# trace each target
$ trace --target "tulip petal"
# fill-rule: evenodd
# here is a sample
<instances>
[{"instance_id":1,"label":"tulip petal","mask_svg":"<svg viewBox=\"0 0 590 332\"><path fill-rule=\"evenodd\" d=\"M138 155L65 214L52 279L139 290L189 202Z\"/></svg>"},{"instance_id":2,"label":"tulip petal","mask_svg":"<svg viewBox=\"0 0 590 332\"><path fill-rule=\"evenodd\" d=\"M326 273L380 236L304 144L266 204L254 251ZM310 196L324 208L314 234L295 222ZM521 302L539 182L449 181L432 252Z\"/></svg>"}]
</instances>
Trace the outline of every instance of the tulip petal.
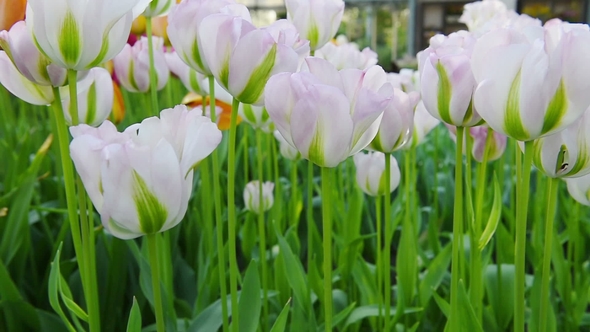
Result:
<instances>
[{"instance_id":1,"label":"tulip petal","mask_svg":"<svg viewBox=\"0 0 590 332\"><path fill-rule=\"evenodd\" d=\"M36 105L47 105L52 103L54 99L53 91L51 87L38 85L30 81L21 74L20 73L8 57L5 52L0 51L0 82L6 89L19 98L29 103Z\"/></svg>"}]
</instances>

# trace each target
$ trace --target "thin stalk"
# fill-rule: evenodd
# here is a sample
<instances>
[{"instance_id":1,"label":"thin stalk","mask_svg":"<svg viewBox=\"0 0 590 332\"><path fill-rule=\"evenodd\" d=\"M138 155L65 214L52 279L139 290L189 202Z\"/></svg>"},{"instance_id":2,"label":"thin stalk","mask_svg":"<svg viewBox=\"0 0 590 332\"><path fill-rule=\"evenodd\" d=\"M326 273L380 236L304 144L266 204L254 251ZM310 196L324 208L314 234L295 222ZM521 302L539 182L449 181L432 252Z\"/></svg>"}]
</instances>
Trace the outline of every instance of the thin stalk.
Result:
<instances>
[{"instance_id":1,"label":"thin stalk","mask_svg":"<svg viewBox=\"0 0 590 332\"><path fill-rule=\"evenodd\" d=\"M291 164L290 174L291 190L291 198L290 196L291 204L290 202L291 210L291 216L289 224L291 226L298 225L297 210L297 202L298 182L297 165L297 161L292 161Z\"/></svg>"},{"instance_id":2,"label":"thin stalk","mask_svg":"<svg viewBox=\"0 0 590 332\"><path fill-rule=\"evenodd\" d=\"M378 195L375 199L376 226L377 236L376 261L377 285L377 297L379 313L377 317L377 326L381 326L381 319L384 315L383 311L383 281L384 267L382 261L382 239L383 235L382 226L382 197Z\"/></svg>"},{"instance_id":3,"label":"thin stalk","mask_svg":"<svg viewBox=\"0 0 590 332\"><path fill-rule=\"evenodd\" d=\"M82 233L82 245L84 249L82 255L85 255L84 260L84 266L80 269L81 276L84 281L84 289L86 296L86 302L88 309L88 320L90 331L100 331L100 313L96 267L96 254L94 236L94 225L89 223L87 216L86 196L86 192L80 177L76 174L77 191L81 229ZM67 73L68 79L70 98L70 115L72 119L72 125L79 125L77 91L77 71L69 69Z\"/></svg>"},{"instance_id":4,"label":"thin stalk","mask_svg":"<svg viewBox=\"0 0 590 332\"><path fill-rule=\"evenodd\" d=\"M307 178L307 205L306 209L307 229L308 244L307 255L308 269L310 265L311 267L313 256L313 231L315 226L313 218L313 163L310 161L308 161Z\"/></svg>"},{"instance_id":5,"label":"thin stalk","mask_svg":"<svg viewBox=\"0 0 590 332\"><path fill-rule=\"evenodd\" d=\"M322 167L322 206L323 228L323 238L324 260L323 264L324 272L324 303L325 325L325 331L328 332L332 331L332 263L331 256L332 244L331 240L332 236L332 202L331 198L332 182L331 168Z\"/></svg>"},{"instance_id":6,"label":"thin stalk","mask_svg":"<svg viewBox=\"0 0 590 332\"><path fill-rule=\"evenodd\" d=\"M530 174L532 165L533 151L533 141L525 141L524 158L524 163L521 169L521 178L516 180L518 184L517 193L516 218L515 264L516 273L515 280L514 332L525 332L525 257L526 241L527 219L530 188Z\"/></svg>"},{"instance_id":7,"label":"thin stalk","mask_svg":"<svg viewBox=\"0 0 590 332\"><path fill-rule=\"evenodd\" d=\"M232 323L233 331L237 332L239 325L238 296L238 268L236 246L236 228L235 189L235 185L236 133L238 109L240 102L234 98L232 102L232 107L230 125L228 160L228 222L228 238L230 273L230 283L232 318Z\"/></svg>"},{"instance_id":8,"label":"thin stalk","mask_svg":"<svg viewBox=\"0 0 590 332\"><path fill-rule=\"evenodd\" d=\"M453 222L452 255L451 280L451 312L450 317L451 331L460 331L460 317L461 313L459 308L458 295L458 290L460 279L460 269L463 253L459 248L462 248L463 234L463 174L462 170L463 166L463 158L462 154L464 130L464 127L457 127L456 161L455 168L455 194Z\"/></svg>"},{"instance_id":9,"label":"thin stalk","mask_svg":"<svg viewBox=\"0 0 590 332\"><path fill-rule=\"evenodd\" d=\"M391 209L391 188L390 184L391 180L391 162L390 153L385 153L385 194L383 199L384 209L385 244L383 257L384 277L385 309L385 314L384 331L388 332L390 327L391 315L391 271L390 267L391 261L391 246L393 231L392 232ZM407 196L407 203L406 208L408 208L410 196Z\"/></svg>"},{"instance_id":10,"label":"thin stalk","mask_svg":"<svg viewBox=\"0 0 590 332\"><path fill-rule=\"evenodd\" d=\"M202 190L201 194L202 206L203 211L202 214L204 220L206 236L205 241L208 252L213 253L215 249L214 248L214 231L213 218L211 206L211 195L210 197L211 189L211 166L208 160L205 160L200 163L199 169L200 167L202 186Z\"/></svg>"},{"instance_id":11,"label":"thin stalk","mask_svg":"<svg viewBox=\"0 0 590 332\"><path fill-rule=\"evenodd\" d=\"M248 143L249 137L249 132L250 134L249 126L243 126L243 132L241 138L244 142L244 152L243 150L244 156L244 183L248 183L250 179L249 170L249 141Z\"/></svg>"},{"instance_id":12,"label":"thin stalk","mask_svg":"<svg viewBox=\"0 0 590 332\"><path fill-rule=\"evenodd\" d=\"M154 234L148 234L147 236L149 253L150 268L151 268L153 295L155 312L157 328L157 332L165 332L165 325L163 309L162 302L160 282L160 271L158 257L158 243L157 238L158 234L156 233Z\"/></svg>"},{"instance_id":13,"label":"thin stalk","mask_svg":"<svg viewBox=\"0 0 590 332\"><path fill-rule=\"evenodd\" d=\"M146 20L146 32L148 40L149 67L150 89L152 111L151 116L157 116L159 112L158 100L157 93L157 76L155 68L154 59L154 52L152 28L152 18L148 17Z\"/></svg>"},{"instance_id":14,"label":"thin stalk","mask_svg":"<svg viewBox=\"0 0 590 332\"><path fill-rule=\"evenodd\" d=\"M219 162L218 151L214 150L211 157L212 162L213 182L213 190L215 210L215 215L217 234L217 253L218 259L221 300L223 324L223 332L229 332L229 312L227 302L226 267L224 252L224 229L222 213L221 190L219 180L220 167ZM209 76L210 111L212 122L216 124L215 103L216 105L215 92L215 80L213 76Z\"/></svg>"},{"instance_id":15,"label":"thin stalk","mask_svg":"<svg viewBox=\"0 0 590 332\"><path fill-rule=\"evenodd\" d=\"M489 151L493 138L493 132L491 128L488 128L482 161L478 166L477 175L475 205L475 221L472 233L471 252L472 250L471 269L471 287L470 298L477 320L482 322L483 281L481 255L481 251L478 244L482 231L483 219L483 202L486 186L486 180L487 164L489 156Z\"/></svg>"},{"instance_id":16,"label":"thin stalk","mask_svg":"<svg viewBox=\"0 0 590 332\"><path fill-rule=\"evenodd\" d=\"M258 218L259 240L259 251L261 267L261 271L263 291L263 329L264 331L268 330L268 317L269 313L268 298L268 279L267 277L268 273L266 253L266 228L264 214L262 210L264 200L263 195L263 171L262 138L262 134L261 130L256 130L256 145L257 149L256 153L257 159L257 168L259 184L259 199L260 211L257 211Z\"/></svg>"},{"instance_id":17,"label":"thin stalk","mask_svg":"<svg viewBox=\"0 0 590 332\"><path fill-rule=\"evenodd\" d=\"M549 318L548 312L550 303L549 296L549 290L552 244L554 231L553 226L557 201L557 197L559 185L559 179L555 178L549 179L548 190L549 191L547 205L547 210L545 225L545 231L544 248L542 272L541 291L541 298L539 316L539 331L543 332L547 331Z\"/></svg>"}]
</instances>

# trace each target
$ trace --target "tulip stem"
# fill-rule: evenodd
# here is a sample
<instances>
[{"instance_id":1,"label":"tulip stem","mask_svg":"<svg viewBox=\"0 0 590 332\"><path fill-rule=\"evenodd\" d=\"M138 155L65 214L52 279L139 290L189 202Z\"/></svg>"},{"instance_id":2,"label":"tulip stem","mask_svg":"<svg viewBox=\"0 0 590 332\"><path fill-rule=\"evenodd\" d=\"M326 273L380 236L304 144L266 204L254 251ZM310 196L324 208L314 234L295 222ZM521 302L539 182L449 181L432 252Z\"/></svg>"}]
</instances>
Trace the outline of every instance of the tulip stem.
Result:
<instances>
[{"instance_id":1,"label":"tulip stem","mask_svg":"<svg viewBox=\"0 0 590 332\"><path fill-rule=\"evenodd\" d=\"M315 225L313 218L313 180L314 174L313 163L310 161L308 161L307 180L307 204L306 212L307 226L308 248L307 252L308 270L313 262L313 233Z\"/></svg>"},{"instance_id":2,"label":"tulip stem","mask_svg":"<svg viewBox=\"0 0 590 332\"><path fill-rule=\"evenodd\" d=\"M461 313L459 308L458 295L458 289L461 275L460 274L461 258L463 254L459 249L462 248L463 234L463 174L462 170L463 162L462 157L464 129L463 127L457 127L456 161L455 168L455 195L453 219L452 255L451 280L451 305L450 322L451 326L450 331L460 331L460 317Z\"/></svg>"},{"instance_id":3,"label":"tulip stem","mask_svg":"<svg viewBox=\"0 0 590 332\"><path fill-rule=\"evenodd\" d=\"M323 238L324 260L323 264L324 270L324 303L325 325L325 331L328 332L332 331L332 265L331 256L332 244L331 240L332 236L332 200L331 202L332 178L331 169L323 166L322 171L322 206L323 228Z\"/></svg>"},{"instance_id":4,"label":"tulip stem","mask_svg":"<svg viewBox=\"0 0 590 332\"><path fill-rule=\"evenodd\" d=\"M260 129L257 129L255 133L256 141L257 168L259 183L259 195L258 199L259 205L259 211L256 211L258 217L259 239L259 254L260 258L263 293L263 315L262 330L264 331L268 330L268 316L269 312L268 299L268 290L267 281L268 283L267 272L266 241L266 230L264 214L264 210L263 179L262 133Z\"/></svg>"},{"instance_id":5,"label":"tulip stem","mask_svg":"<svg viewBox=\"0 0 590 332\"><path fill-rule=\"evenodd\" d=\"M147 235L149 253L149 257L151 272L153 293L153 297L157 328L157 332L165 332L165 324L162 303L160 280L160 272L158 256L158 244L157 233Z\"/></svg>"},{"instance_id":6,"label":"tulip stem","mask_svg":"<svg viewBox=\"0 0 590 332\"><path fill-rule=\"evenodd\" d=\"M471 242L472 257L471 262L471 302L478 321L482 322L483 281L481 261L481 250L478 243L482 231L483 215L483 202L486 185L486 179L487 165L489 157L489 152L494 134L492 129L488 127L486 140L482 160L478 166L477 175L475 209L475 223L472 231Z\"/></svg>"},{"instance_id":7,"label":"tulip stem","mask_svg":"<svg viewBox=\"0 0 590 332\"><path fill-rule=\"evenodd\" d=\"M377 284L377 297L379 313L377 317L377 326L381 326L381 320L384 314L382 310L384 306L383 301L383 284L384 266L382 260L382 241L383 235L382 224L382 220L381 216L383 212L382 209L382 196L376 196L375 199L376 226L377 236L376 260Z\"/></svg>"},{"instance_id":8,"label":"tulip stem","mask_svg":"<svg viewBox=\"0 0 590 332\"><path fill-rule=\"evenodd\" d=\"M89 223L87 216L86 193L84 186L79 175L76 175L77 193L79 208L79 214L81 230L81 241L83 248L82 254L84 263L80 268L80 272L83 282L89 319L88 321L91 332L96 331L100 331L100 312L97 281L96 270L96 258L94 238L94 225ZM79 124L77 81L77 72L69 68L67 72L70 97L70 108L69 112L72 119L72 125L75 126ZM61 103L61 98L56 98ZM78 259L81 257L77 255Z\"/></svg>"},{"instance_id":9,"label":"tulip stem","mask_svg":"<svg viewBox=\"0 0 590 332\"><path fill-rule=\"evenodd\" d=\"M516 271L515 282L514 332L524 332L525 328L525 257L526 241L527 219L529 201L530 185L530 174L532 165L533 153L533 141L526 141L524 149L524 163L521 169L521 178L517 178L517 187L516 224L515 259L515 267Z\"/></svg>"},{"instance_id":10,"label":"tulip stem","mask_svg":"<svg viewBox=\"0 0 590 332\"><path fill-rule=\"evenodd\" d=\"M235 157L236 135L237 120L238 110L240 102L234 98L232 102L232 108L230 122L228 161L228 228L228 238L230 273L231 306L232 314L232 323L233 331L237 332L239 327L238 294L237 295L238 287L238 271L236 247L236 221L235 198Z\"/></svg>"},{"instance_id":11,"label":"tulip stem","mask_svg":"<svg viewBox=\"0 0 590 332\"><path fill-rule=\"evenodd\" d=\"M291 188L290 207L291 205L291 216L289 224L291 226L296 226L299 222L297 214L298 213L297 208L298 198L297 200L298 186L298 176L297 161L292 161L291 164L290 174Z\"/></svg>"},{"instance_id":12,"label":"tulip stem","mask_svg":"<svg viewBox=\"0 0 590 332\"><path fill-rule=\"evenodd\" d=\"M551 178L549 181L549 191L547 205L547 210L545 226L545 231L544 248L542 274L540 311L538 316L539 320L539 332L543 332L547 331L549 316L548 312L549 306L549 289L551 258L553 232L554 232L553 226L556 207L559 184L559 179L555 178Z\"/></svg>"},{"instance_id":13,"label":"tulip stem","mask_svg":"<svg viewBox=\"0 0 590 332\"><path fill-rule=\"evenodd\" d=\"M385 322L384 331L389 331L391 318L391 270L391 245L393 232L392 228L391 213L391 162L390 153L385 153L385 194L383 199L384 209L384 223L385 233L383 262L384 278L385 306ZM410 196L406 197L408 203L410 198ZM398 302L398 307L402 304ZM405 208L409 208L408 204ZM406 211L406 215L410 212Z\"/></svg>"},{"instance_id":14,"label":"tulip stem","mask_svg":"<svg viewBox=\"0 0 590 332\"><path fill-rule=\"evenodd\" d=\"M226 266L224 252L224 229L222 215L221 190L219 180L219 168L218 151L216 148L212 154L213 190L215 210L215 215L217 235L217 249L220 291L221 295L221 300L223 323L223 332L229 332L229 315L227 301L226 274ZM215 80L213 76L209 76L210 111L212 122L216 123L216 110L215 87Z\"/></svg>"},{"instance_id":15,"label":"tulip stem","mask_svg":"<svg viewBox=\"0 0 590 332\"><path fill-rule=\"evenodd\" d=\"M151 116L157 116L159 112L159 109L157 93L157 76L155 68L154 57L153 32L152 34L152 18L147 16L146 21L146 32L148 40L149 67L150 89L151 100L152 112Z\"/></svg>"}]
</instances>

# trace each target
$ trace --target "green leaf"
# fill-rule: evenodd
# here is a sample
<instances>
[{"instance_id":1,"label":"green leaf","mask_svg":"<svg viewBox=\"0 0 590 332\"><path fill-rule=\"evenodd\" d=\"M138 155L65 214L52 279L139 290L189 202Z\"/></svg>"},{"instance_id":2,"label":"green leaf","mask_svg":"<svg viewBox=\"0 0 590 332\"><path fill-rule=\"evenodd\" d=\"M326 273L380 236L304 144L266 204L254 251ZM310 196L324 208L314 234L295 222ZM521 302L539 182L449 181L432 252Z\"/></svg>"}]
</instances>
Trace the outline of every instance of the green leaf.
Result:
<instances>
[{"instance_id":1,"label":"green leaf","mask_svg":"<svg viewBox=\"0 0 590 332\"><path fill-rule=\"evenodd\" d=\"M290 305L291 299L289 299L281 311L270 331L271 332L283 332L285 331L287 319L289 315Z\"/></svg>"},{"instance_id":2,"label":"green leaf","mask_svg":"<svg viewBox=\"0 0 590 332\"><path fill-rule=\"evenodd\" d=\"M447 319L448 319L450 311L450 304L436 292L433 292L434 299L442 313L444 314Z\"/></svg>"},{"instance_id":3,"label":"green leaf","mask_svg":"<svg viewBox=\"0 0 590 332\"><path fill-rule=\"evenodd\" d=\"M308 289L308 286L305 281L307 279L300 261L292 252L291 248L283 236L275 229L279 244L280 250L283 256L287 273L287 277L289 284L292 288L294 296L294 301L296 306L300 306L307 314L312 310L311 305L311 301Z\"/></svg>"},{"instance_id":4,"label":"green leaf","mask_svg":"<svg viewBox=\"0 0 590 332\"><path fill-rule=\"evenodd\" d=\"M241 293L239 300L239 332L256 332L260 318L261 307L262 305L260 296L261 290L260 280L258 270L258 265L256 261L252 260L246 272Z\"/></svg>"},{"instance_id":5,"label":"green leaf","mask_svg":"<svg viewBox=\"0 0 590 332\"><path fill-rule=\"evenodd\" d=\"M365 318L371 317L375 317L380 316L378 305L365 305L367 306L362 306L355 309L351 312L346 321L344 328L345 329L350 325L360 321ZM421 308L406 308L404 311L405 314L415 313L424 310ZM391 315L395 315L396 307L392 307L390 311ZM384 312L384 309L380 310Z\"/></svg>"},{"instance_id":6,"label":"green leaf","mask_svg":"<svg viewBox=\"0 0 590 332\"><path fill-rule=\"evenodd\" d=\"M484 332L476 316L465 288L463 280L459 280L458 296L459 308L462 316L458 317L460 321L461 331L480 332L478 331Z\"/></svg>"},{"instance_id":7,"label":"green leaf","mask_svg":"<svg viewBox=\"0 0 590 332\"><path fill-rule=\"evenodd\" d=\"M127 332L141 332L142 323L141 312L136 298L134 296L133 300L133 304L130 313L127 326Z\"/></svg>"},{"instance_id":8,"label":"green leaf","mask_svg":"<svg viewBox=\"0 0 590 332\"><path fill-rule=\"evenodd\" d=\"M511 264L501 264L499 270L497 265L490 264L486 268L484 276L485 287L487 292L487 296L498 326L503 330L507 329L512 320L514 309L514 301L509 301L506 299L513 299L515 290L514 277L515 279L515 267Z\"/></svg>"},{"instance_id":9,"label":"green leaf","mask_svg":"<svg viewBox=\"0 0 590 332\"><path fill-rule=\"evenodd\" d=\"M451 244L449 243L430 263L419 286L419 291L420 303L422 306L426 306L431 298L433 293L437 289L447 273L449 264L450 264L452 255Z\"/></svg>"},{"instance_id":10,"label":"green leaf","mask_svg":"<svg viewBox=\"0 0 590 332\"><path fill-rule=\"evenodd\" d=\"M51 264L51 268L49 276L48 284L49 300L51 307L54 309L68 329L68 330L72 332L76 332L76 330L66 316L61 307L59 300L59 296L60 282L61 276L59 264L60 264L60 256L62 245L64 243L60 243L59 247L56 253L54 260Z\"/></svg>"},{"instance_id":11,"label":"green leaf","mask_svg":"<svg viewBox=\"0 0 590 332\"><path fill-rule=\"evenodd\" d=\"M495 174L494 175L494 197L491 212L490 212L487 224L479 240L479 244L478 245L480 250L484 248L489 242L495 233L499 223L502 212L502 202L501 191L499 183Z\"/></svg>"}]
</instances>

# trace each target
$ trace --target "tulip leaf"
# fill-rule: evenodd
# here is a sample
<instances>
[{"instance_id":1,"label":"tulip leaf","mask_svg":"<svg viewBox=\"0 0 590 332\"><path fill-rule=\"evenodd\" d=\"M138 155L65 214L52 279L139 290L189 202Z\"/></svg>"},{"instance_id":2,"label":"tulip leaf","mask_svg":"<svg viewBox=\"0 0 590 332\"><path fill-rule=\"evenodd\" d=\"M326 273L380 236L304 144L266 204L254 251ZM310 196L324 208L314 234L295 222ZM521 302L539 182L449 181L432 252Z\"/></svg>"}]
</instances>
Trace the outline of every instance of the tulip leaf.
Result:
<instances>
[{"instance_id":1,"label":"tulip leaf","mask_svg":"<svg viewBox=\"0 0 590 332\"><path fill-rule=\"evenodd\" d=\"M510 87L506 108L505 122L504 125L506 133L513 138L520 141L525 141L529 139L530 135L523 125L520 112L520 95L521 73L519 70Z\"/></svg>"},{"instance_id":2,"label":"tulip leaf","mask_svg":"<svg viewBox=\"0 0 590 332\"><path fill-rule=\"evenodd\" d=\"M141 322L142 324L141 312L136 298L134 296L133 300L133 304L130 313L127 326L127 332L141 332Z\"/></svg>"},{"instance_id":3,"label":"tulip leaf","mask_svg":"<svg viewBox=\"0 0 590 332\"><path fill-rule=\"evenodd\" d=\"M545 115L543 123L542 134L545 134L553 130L559 126L568 109L568 101L566 93L563 79L562 79L553 97L548 106L547 111Z\"/></svg>"},{"instance_id":4,"label":"tulip leaf","mask_svg":"<svg viewBox=\"0 0 590 332\"><path fill-rule=\"evenodd\" d=\"M287 319L289 315L290 308L291 298L290 298L285 305L277 318L270 331L271 332L283 332L285 331Z\"/></svg>"},{"instance_id":5,"label":"tulip leaf","mask_svg":"<svg viewBox=\"0 0 590 332\"><path fill-rule=\"evenodd\" d=\"M240 295L238 307L239 318L239 332L256 332L260 318L261 308L261 288L258 270L258 265L256 261L252 260L246 272L241 293Z\"/></svg>"},{"instance_id":6,"label":"tulip leaf","mask_svg":"<svg viewBox=\"0 0 590 332\"><path fill-rule=\"evenodd\" d=\"M427 306L428 302L431 298L434 291L436 290L443 280L448 271L448 267L451 261L451 244L447 244L445 248L439 252L439 253L429 264L424 276L421 281L419 287L420 304L423 306Z\"/></svg>"},{"instance_id":7,"label":"tulip leaf","mask_svg":"<svg viewBox=\"0 0 590 332\"><path fill-rule=\"evenodd\" d=\"M507 264L496 265L492 264L487 266L484 275L484 281L489 303L498 325L502 330L506 330L512 320L514 309L514 301L507 301L504 299L510 299L514 298L515 286L515 266Z\"/></svg>"},{"instance_id":8,"label":"tulip leaf","mask_svg":"<svg viewBox=\"0 0 590 332\"><path fill-rule=\"evenodd\" d=\"M70 332L71 331L76 331L76 330L71 323L63 311L60 304L59 299L60 278L61 276L59 264L60 264L60 255L63 243L60 243L54 259L51 264L51 268L49 276L48 284L49 300L51 306L59 316Z\"/></svg>"},{"instance_id":9,"label":"tulip leaf","mask_svg":"<svg viewBox=\"0 0 590 332\"><path fill-rule=\"evenodd\" d=\"M500 220L502 209L502 202L501 191L499 183L495 174L494 175L494 197L491 212L490 212L487 224L479 240L479 244L478 245L480 250L484 248L489 242L496 231Z\"/></svg>"},{"instance_id":10,"label":"tulip leaf","mask_svg":"<svg viewBox=\"0 0 590 332\"><path fill-rule=\"evenodd\" d=\"M480 332L484 332L476 316L468 295L465 289L464 282L463 280L459 280L458 295L458 299L461 316L451 319L458 319L461 327L461 331Z\"/></svg>"}]
</instances>

